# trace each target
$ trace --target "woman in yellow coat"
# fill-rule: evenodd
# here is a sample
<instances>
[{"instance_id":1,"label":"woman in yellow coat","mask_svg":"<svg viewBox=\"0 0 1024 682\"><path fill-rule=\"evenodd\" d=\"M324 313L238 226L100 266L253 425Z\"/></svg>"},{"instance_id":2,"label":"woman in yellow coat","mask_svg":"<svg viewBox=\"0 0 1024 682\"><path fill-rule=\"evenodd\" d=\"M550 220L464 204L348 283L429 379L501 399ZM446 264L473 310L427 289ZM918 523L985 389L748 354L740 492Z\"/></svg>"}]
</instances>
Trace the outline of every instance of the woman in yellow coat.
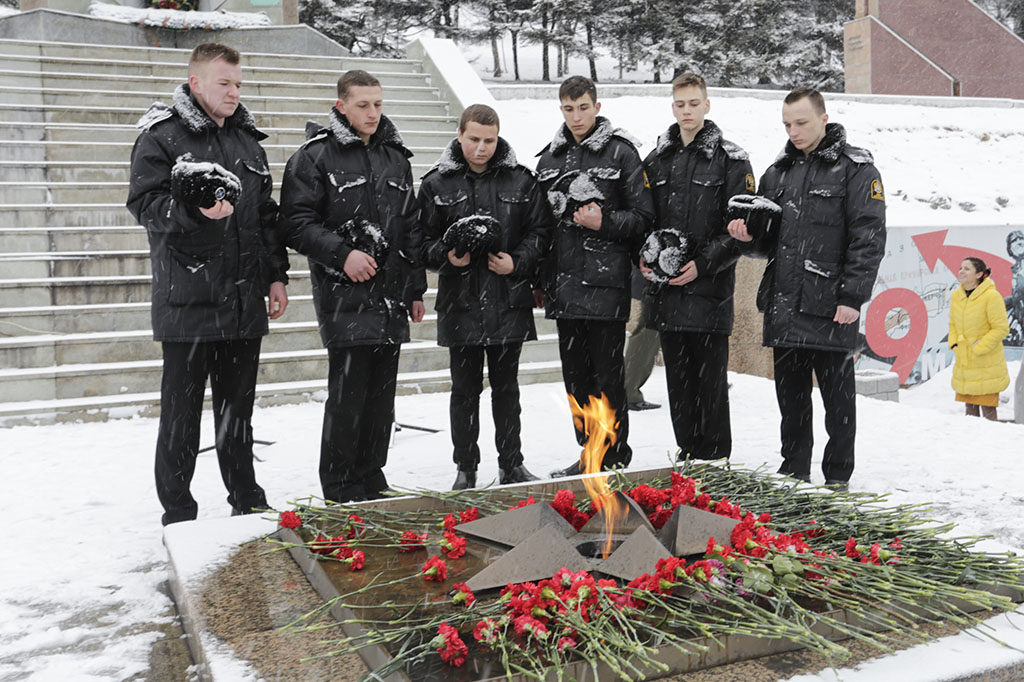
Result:
<instances>
[{"instance_id":1,"label":"woman in yellow coat","mask_svg":"<svg viewBox=\"0 0 1024 682\"><path fill-rule=\"evenodd\" d=\"M950 328L948 342L955 355L952 386L956 392L956 400L965 403L967 416L979 416L979 406L986 419L996 420L999 392L1009 387L1009 377L1002 341L1009 333L1007 314L1003 298L990 278L991 271L980 258L968 257L962 263L957 276L962 286L953 293L950 308Z\"/></svg>"}]
</instances>

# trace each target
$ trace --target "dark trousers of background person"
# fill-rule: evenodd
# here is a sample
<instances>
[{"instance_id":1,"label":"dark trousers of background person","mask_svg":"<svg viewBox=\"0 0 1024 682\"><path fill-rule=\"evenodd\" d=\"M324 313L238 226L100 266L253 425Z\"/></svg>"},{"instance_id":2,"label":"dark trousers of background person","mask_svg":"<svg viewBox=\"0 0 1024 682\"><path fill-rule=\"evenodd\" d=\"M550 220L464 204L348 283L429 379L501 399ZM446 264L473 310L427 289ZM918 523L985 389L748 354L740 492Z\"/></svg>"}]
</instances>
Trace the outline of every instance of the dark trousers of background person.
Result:
<instances>
[{"instance_id":1,"label":"dark trousers of background person","mask_svg":"<svg viewBox=\"0 0 1024 682\"><path fill-rule=\"evenodd\" d=\"M778 473L800 476L809 475L813 443L812 395L812 371L817 380L825 411L825 426L829 439L825 447L822 468L826 481L848 481L853 473L856 426L856 391L853 358L848 352L785 348L774 348L775 387L781 416L781 437L783 464Z\"/></svg>"},{"instance_id":2,"label":"dark trousers of background person","mask_svg":"<svg viewBox=\"0 0 1024 682\"><path fill-rule=\"evenodd\" d=\"M623 353L625 341L625 324L621 321L558 319L557 324L560 356L564 383L567 393L575 397L580 406L587 404L591 396L598 397L604 394L615 412L619 424L616 443L605 455L603 462L605 468L628 465L631 460L631 450L627 442L629 425L625 386ZM575 424L577 442L582 446L586 441L586 434Z\"/></svg>"},{"instance_id":3,"label":"dark trousers of background person","mask_svg":"<svg viewBox=\"0 0 1024 682\"><path fill-rule=\"evenodd\" d=\"M641 389L651 375L654 367L659 346L659 334L657 330L646 327L650 312L650 306L642 301L636 330L630 334L626 348L624 364L626 393L628 404L644 403L645 399Z\"/></svg>"},{"instance_id":4,"label":"dark trousers of background person","mask_svg":"<svg viewBox=\"0 0 1024 682\"><path fill-rule=\"evenodd\" d=\"M261 338L207 342L162 342L163 370L161 386L161 406L155 468L157 494L165 511L162 518L163 525L197 518L198 505L190 492L200 441L200 426L204 393L208 376L211 386L217 458L222 478L228 493L227 501L235 509L244 513L267 506L265 493L255 480L252 449L253 441L251 422L255 393Z\"/></svg>"},{"instance_id":5,"label":"dark trousers of background person","mask_svg":"<svg viewBox=\"0 0 1024 682\"><path fill-rule=\"evenodd\" d=\"M677 445L681 448L680 458L707 459L729 458L732 446L727 373L729 354L729 337L725 334L716 334L697 332L663 332L660 336L665 364L671 418Z\"/></svg>"},{"instance_id":6,"label":"dark trousers of background person","mask_svg":"<svg viewBox=\"0 0 1024 682\"><path fill-rule=\"evenodd\" d=\"M480 428L479 405L483 384L483 370L485 354L491 391L491 403L499 468L506 471L522 465L521 440L521 412L518 373L522 343L503 345L475 346L454 346L449 348L452 385L450 400L450 414L454 461L461 471L476 471L480 461L480 450L477 442Z\"/></svg>"},{"instance_id":7,"label":"dark trousers of background person","mask_svg":"<svg viewBox=\"0 0 1024 682\"><path fill-rule=\"evenodd\" d=\"M391 439L400 345L386 344L329 348L328 398L325 404L319 471L324 499L337 502L344 502L378 498L388 485L383 472Z\"/></svg>"}]
</instances>

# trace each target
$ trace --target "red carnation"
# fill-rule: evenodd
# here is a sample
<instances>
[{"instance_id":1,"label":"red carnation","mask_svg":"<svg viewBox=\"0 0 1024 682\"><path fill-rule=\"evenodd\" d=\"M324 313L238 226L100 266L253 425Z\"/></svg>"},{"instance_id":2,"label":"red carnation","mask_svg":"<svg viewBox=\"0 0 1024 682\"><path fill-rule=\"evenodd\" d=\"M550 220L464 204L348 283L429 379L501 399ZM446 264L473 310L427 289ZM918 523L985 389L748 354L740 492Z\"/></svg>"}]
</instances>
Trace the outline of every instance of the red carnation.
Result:
<instances>
[{"instance_id":1,"label":"red carnation","mask_svg":"<svg viewBox=\"0 0 1024 682\"><path fill-rule=\"evenodd\" d=\"M442 524L445 531L449 531L459 524L458 518L452 513L448 513L444 518Z\"/></svg>"},{"instance_id":2,"label":"red carnation","mask_svg":"<svg viewBox=\"0 0 1024 682\"><path fill-rule=\"evenodd\" d=\"M545 639L548 635L548 629L542 622L528 615L523 615L513 619L514 628L517 635L524 636L530 635L537 639Z\"/></svg>"},{"instance_id":3,"label":"red carnation","mask_svg":"<svg viewBox=\"0 0 1024 682\"><path fill-rule=\"evenodd\" d=\"M423 566L421 571L425 579L439 582L443 582L447 577L447 568L444 560L437 556L431 556Z\"/></svg>"},{"instance_id":4,"label":"red carnation","mask_svg":"<svg viewBox=\"0 0 1024 682\"><path fill-rule=\"evenodd\" d=\"M531 495L524 500L522 500L509 509L512 510L517 509L537 503L537 501Z\"/></svg>"},{"instance_id":5,"label":"red carnation","mask_svg":"<svg viewBox=\"0 0 1024 682\"><path fill-rule=\"evenodd\" d=\"M459 635L456 629L446 623L441 623L438 628L438 634L431 642L431 647L437 649L442 660L454 667L459 667L465 663L468 655L468 648Z\"/></svg>"},{"instance_id":6,"label":"red carnation","mask_svg":"<svg viewBox=\"0 0 1024 682\"><path fill-rule=\"evenodd\" d=\"M460 521L462 523L466 523L478 520L479 516L479 511L478 507L474 507L464 510L459 513Z\"/></svg>"},{"instance_id":7,"label":"red carnation","mask_svg":"<svg viewBox=\"0 0 1024 682\"><path fill-rule=\"evenodd\" d=\"M441 544L441 550L449 559L456 559L465 555L466 551L466 539L458 536L453 531L449 530L444 533L444 539Z\"/></svg>"},{"instance_id":8,"label":"red carnation","mask_svg":"<svg viewBox=\"0 0 1024 682\"><path fill-rule=\"evenodd\" d=\"M455 605L465 604L466 608L472 606L476 599L474 594L465 582L461 582L453 585L453 590L456 592L452 599L452 604Z\"/></svg>"},{"instance_id":9,"label":"red carnation","mask_svg":"<svg viewBox=\"0 0 1024 682\"><path fill-rule=\"evenodd\" d=\"M485 618L478 622L474 629L473 636L475 640L483 644L487 645L496 640L499 636L498 629L498 623L488 618Z\"/></svg>"},{"instance_id":10,"label":"red carnation","mask_svg":"<svg viewBox=\"0 0 1024 682\"><path fill-rule=\"evenodd\" d=\"M290 529L294 529L300 527L302 523L301 517L295 511L286 511L281 513L278 526Z\"/></svg>"},{"instance_id":11,"label":"red carnation","mask_svg":"<svg viewBox=\"0 0 1024 682\"><path fill-rule=\"evenodd\" d=\"M410 553L425 547L425 543L428 537L426 533L419 535L413 531L407 530L402 533L399 539L399 551L405 553Z\"/></svg>"}]
</instances>

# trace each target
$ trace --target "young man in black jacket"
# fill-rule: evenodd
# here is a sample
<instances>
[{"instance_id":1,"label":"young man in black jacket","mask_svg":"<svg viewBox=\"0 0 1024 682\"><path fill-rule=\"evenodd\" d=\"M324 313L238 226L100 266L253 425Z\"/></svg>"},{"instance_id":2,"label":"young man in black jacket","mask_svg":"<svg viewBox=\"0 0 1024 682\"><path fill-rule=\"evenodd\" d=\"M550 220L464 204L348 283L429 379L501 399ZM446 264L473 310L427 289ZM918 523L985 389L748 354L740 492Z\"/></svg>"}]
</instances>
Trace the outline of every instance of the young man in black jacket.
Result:
<instances>
[{"instance_id":1,"label":"young man in black jacket","mask_svg":"<svg viewBox=\"0 0 1024 682\"><path fill-rule=\"evenodd\" d=\"M775 384L781 417L782 465L779 472L809 482L813 437L811 402L812 372L816 376L825 408L825 424L829 437L822 466L826 484L845 489L853 471L856 427L854 355L857 350L859 309L870 298L886 242L884 190L869 151L847 144L845 129L837 123L829 123L822 95L812 88L801 87L790 92L784 100L783 122L790 139L785 148L761 179L760 193L782 207L781 226L776 230L755 230L758 238L754 240L744 220L733 220L727 228L732 236L748 245L751 255L769 258L757 295L757 307L764 315L763 344L774 349Z\"/></svg>"},{"instance_id":2,"label":"young man in black jacket","mask_svg":"<svg viewBox=\"0 0 1024 682\"><path fill-rule=\"evenodd\" d=\"M196 462L202 406L207 377L211 385L218 461L233 513L250 513L268 505L263 489L255 482L251 425L261 339L268 331L268 320L280 317L286 309L287 255L276 231L277 206L271 197L272 182L261 140L265 138L239 99L242 78L239 53L230 47L208 42L193 49L188 66L188 82L176 88L171 106L155 102L139 122L141 132L132 151L128 209L148 233L152 264L152 320L154 339L162 343L163 367L160 420L155 469L157 493L164 509L163 525L197 518L198 506L189 489Z\"/></svg>"},{"instance_id":3,"label":"young man in black jacket","mask_svg":"<svg viewBox=\"0 0 1024 682\"><path fill-rule=\"evenodd\" d=\"M592 80L574 75L561 84L558 96L565 123L539 155L538 179L545 190L557 224L542 266L542 292L538 297L546 309L546 316L557 320L563 377L566 390L581 406L604 395L615 412L618 423L615 443L604 456L603 468L626 467L631 459L623 362L626 321L630 313L630 271L654 211L645 183L643 167L632 137L599 115L600 107ZM554 477L580 474L582 468L579 460L564 469L552 472ZM583 445L586 439L581 423L574 419L577 441Z\"/></svg>"},{"instance_id":4,"label":"young man in black jacket","mask_svg":"<svg viewBox=\"0 0 1024 682\"><path fill-rule=\"evenodd\" d=\"M418 199L424 238L423 251L425 265L439 272L437 305L439 345L449 346L452 383L450 410L454 461L459 469L453 490L475 487L479 460L479 407L485 354L492 395L492 411L501 485L537 480L523 465L518 377L519 360L523 342L536 339L532 291L537 263L550 238L551 220L547 205L532 172L517 163L513 149L499 135L499 117L491 107L475 103L466 109L461 116L457 138L450 143L436 165L423 178ZM494 219L488 241L469 251L462 231L481 227Z\"/></svg>"},{"instance_id":5,"label":"young man in black jacket","mask_svg":"<svg viewBox=\"0 0 1024 682\"><path fill-rule=\"evenodd\" d=\"M686 238L688 256L666 282L650 282L646 290L649 313L648 326L659 331L665 364L672 423L681 458L707 459L728 458L732 452L727 373L730 334L732 330L735 265L740 255L739 244L726 232L727 201L736 194L754 192L754 178L746 151L724 138L716 123L705 117L710 108L705 79L693 73L683 73L674 80L672 110L677 122L658 138L657 147L645 158L644 167L653 193L656 214L655 229L676 231ZM650 281L654 272L641 261L641 270Z\"/></svg>"},{"instance_id":6,"label":"young man in black jacket","mask_svg":"<svg viewBox=\"0 0 1024 682\"><path fill-rule=\"evenodd\" d=\"M281 215L288 245L309 258L314 300L322 340L329 357L329 386L321 443L320 475L324 498L338 503L378 498L388 488L384 470L392 427L400 345L409 340L408 318L420 323L424 312L422 297L426 287L425 273L418 263L421 237L417 223L410 155L393 123L382 112L382 90L378 79L362 70L347 71L338 81L338 100L330 112L328 128L307 123L307 141L287 163L281 197Z\"/></svg>"}]
</instances>

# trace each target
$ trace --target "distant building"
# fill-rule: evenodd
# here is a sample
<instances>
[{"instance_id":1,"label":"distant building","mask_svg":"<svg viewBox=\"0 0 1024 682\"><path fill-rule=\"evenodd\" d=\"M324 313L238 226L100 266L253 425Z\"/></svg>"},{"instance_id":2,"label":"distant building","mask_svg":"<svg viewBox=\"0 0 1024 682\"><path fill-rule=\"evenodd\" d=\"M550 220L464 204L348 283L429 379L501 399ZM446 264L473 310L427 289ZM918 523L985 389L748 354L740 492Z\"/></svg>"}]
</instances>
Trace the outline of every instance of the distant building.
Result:
<instances>
[{"instance_id":1,"label":"distant building","mask_svg":"<svg viewBox=\"0 0 1024 682\"><path fill-rule=\"evenodd\" d=\"M969 0L856 0L856 18L844 26L845 88L846 93L990 97L1024 99L1024 41Z\"/></svg>"}]
</instances>

